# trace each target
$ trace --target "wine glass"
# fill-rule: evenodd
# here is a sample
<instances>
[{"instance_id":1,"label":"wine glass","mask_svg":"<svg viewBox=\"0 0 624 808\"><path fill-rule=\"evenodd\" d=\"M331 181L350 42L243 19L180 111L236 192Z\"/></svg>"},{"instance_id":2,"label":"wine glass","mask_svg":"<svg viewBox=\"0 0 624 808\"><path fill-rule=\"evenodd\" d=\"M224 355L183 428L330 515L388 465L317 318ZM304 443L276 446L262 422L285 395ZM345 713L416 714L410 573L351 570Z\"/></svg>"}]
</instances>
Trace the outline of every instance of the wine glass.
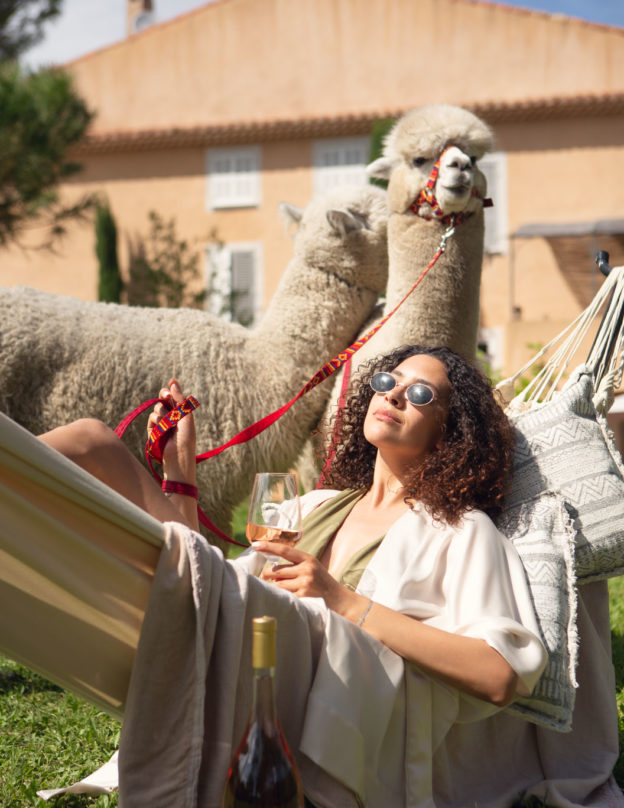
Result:
<instances>
[{"instance_id":1,"label":"wine glass","mask_svg":"<svg viewBox=\"0 0 624 808\"><path fill-rule=\"evenodd\" d=\"M297 479L295 473L278 473L264 472L256 474L250 500L246 531L246 535L249 541L258 541L277 542L293 546L302 536L301 513ZM265 553L266 559L274 563L283 562L283 559Z\"/></svg>"}]
</instances>

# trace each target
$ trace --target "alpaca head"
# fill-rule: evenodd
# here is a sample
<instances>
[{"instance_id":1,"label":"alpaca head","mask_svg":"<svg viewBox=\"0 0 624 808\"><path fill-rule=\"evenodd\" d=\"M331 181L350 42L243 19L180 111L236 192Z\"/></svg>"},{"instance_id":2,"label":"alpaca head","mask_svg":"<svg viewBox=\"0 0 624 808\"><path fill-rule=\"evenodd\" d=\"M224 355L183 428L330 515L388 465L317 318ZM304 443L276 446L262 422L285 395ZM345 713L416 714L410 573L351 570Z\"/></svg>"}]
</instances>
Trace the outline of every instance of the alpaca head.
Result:
<instances>
[{"instance_id":1,"label":"alpaca head","mask_svg":"<svg viewBox=\"0 0 624 808\"><path fill-rule=\"evenodd\" d=\"M492 134L489 128L470 111L450 105L432 105L411 111L398 120L385 139L383 156L368 166L369 175L388 180L388 206L391 213L405 213L425 187L435 163L441 155L439 172L434 189L435 198L444 214L473 211L482 203L473 193L474 188L482 198L486 188L485 177L477 166L477 160L492 148ZM421 208L418 213L425 216L432 211Z\"/></svg>"},{"instance_id":2,"label":"alpaca head","mask_svg":"<svg viewBox=\"0 0 624 808\"><path fill-rule=\"evenodd\" d=\"M282 203L281 212L288 220L297 224L294 248L294 254L302 265L335 275L351 286L358 286L380 294L385 291L388 271L387 242L387 205L385 192L374 186L339 187L312 200L304 210Z\"/></svg>"}]
</instances>

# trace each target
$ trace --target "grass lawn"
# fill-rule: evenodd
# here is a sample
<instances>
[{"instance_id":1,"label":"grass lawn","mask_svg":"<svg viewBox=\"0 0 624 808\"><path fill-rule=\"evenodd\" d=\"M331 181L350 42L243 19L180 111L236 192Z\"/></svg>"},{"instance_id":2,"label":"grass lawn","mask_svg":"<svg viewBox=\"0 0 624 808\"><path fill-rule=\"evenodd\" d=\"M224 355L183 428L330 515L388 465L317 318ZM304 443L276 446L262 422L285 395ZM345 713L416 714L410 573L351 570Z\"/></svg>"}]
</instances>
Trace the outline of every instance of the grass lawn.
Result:
<instances>
[{"instance_id":1,"label":"grass lawn","mask_svg":"<svg viewBox=\"0 0 624 808\"><path fill-rule=\"evenodd\" d=\"M81 779L104 763L116 749L119 741L120 724L76 697L0 655L0 805L6 808L47 805L35 795L38 789L66 785ZM616 691L620 729L620 749L624 751L624 577L609 581L611 601L611 621L613 641L613 658L616 674ZM47 804L74 808L93 806L97 808L113 808L118 805L117 794L92 798L81 795L63 796ZM616 779L624 788L624 754L621 754L615 769ZM525 808L539 808L540 802L524 802Z\"/></svg>"},{"instance_id":2,"label":"grass lawn","mask_svg":"<svg viewBox=\"0 0 624 808\"><path fill-rule=\"evenodd\" d=\"M620 747L620 756L614 768L614 774L619 785L624 789L624 576L609 580L611 630L612 634L612 655L615 671Z\"/></svg>"},{"instance_id":3,"label":"grass lawn","mask_svg":"<svg viewBox=\"0 0 624 808\"><path fill-rule=\"evenodd\" d=\"M36 797L37 790L71 784L95 770L111 756L119 744L120 724L78 698L4 657L0 657L0 804L5 808L51 804L57 806L96 806L106 808L117 805L117 795L103 796L96 799L79 796L64 796L48 804Z\"/></svg>"}]
</instances>

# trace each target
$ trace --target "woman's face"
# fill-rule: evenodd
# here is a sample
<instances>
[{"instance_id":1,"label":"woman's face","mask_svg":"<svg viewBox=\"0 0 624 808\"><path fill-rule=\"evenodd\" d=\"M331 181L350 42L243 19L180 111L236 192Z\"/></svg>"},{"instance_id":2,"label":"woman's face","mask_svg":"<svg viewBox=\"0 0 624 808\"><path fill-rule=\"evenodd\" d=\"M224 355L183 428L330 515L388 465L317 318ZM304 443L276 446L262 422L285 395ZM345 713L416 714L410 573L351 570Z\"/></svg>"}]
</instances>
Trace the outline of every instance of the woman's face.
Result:
<instances>
[{"instance_id":1,"label":"woman's face","mask_svg":"<svg viewBox=\"0 0 624 808\"><path fill-rule=\"evenodd\" d=\"M446 420L451 389L444 364L436 358L425 354L418 354L406 359L390 372L397 382L393 390L385 393L375 393L370 403L364 423L364 436L369 442L391 458L410 463L434 450L441 437ZM433 389L434 397L432 402L423 406L415 406L406 399L406 388L415 383L423 383Z\"/></svg>"}]
</instances>

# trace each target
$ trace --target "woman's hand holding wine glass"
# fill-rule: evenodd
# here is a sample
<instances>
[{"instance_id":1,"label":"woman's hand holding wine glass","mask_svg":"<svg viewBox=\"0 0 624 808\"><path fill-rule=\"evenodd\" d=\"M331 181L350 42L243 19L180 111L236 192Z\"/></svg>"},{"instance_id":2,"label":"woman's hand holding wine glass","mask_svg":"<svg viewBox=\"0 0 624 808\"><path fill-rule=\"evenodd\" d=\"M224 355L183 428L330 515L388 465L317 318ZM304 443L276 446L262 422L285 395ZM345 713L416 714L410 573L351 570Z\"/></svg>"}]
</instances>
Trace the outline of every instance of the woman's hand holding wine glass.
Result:
<instances>
[{"instance_id":1,"label":"woman's hand holding wine glass","mask_svg":"<svg viewBox=\"0 0 624 808\"><path fill-rule=\"evenodd\" d=\"M322 597L329 607L340 613L348 614L353 601L361 598L338 583L315 557L294 547L302 535L301 516L296 474L260 473L256 475L250 503L246 534L255 549L264 554L269 563L265 568L261 577L300 597Z\"/></svg>"},{"instance_id":2,"label":"woman's hand holding wine glass","mask_svg":"<svg viewBox=\"0 0 624 808\"><path fill-rule=\"evenodd\" d=\"M301 512L296 474L291 473L257 473L255 479L249 507L246 535L250 542L278 543L293 547L301 537ZM269 553L265 553L268 560L274 563L280 560Z\"/></svg>"}]
</instances>

